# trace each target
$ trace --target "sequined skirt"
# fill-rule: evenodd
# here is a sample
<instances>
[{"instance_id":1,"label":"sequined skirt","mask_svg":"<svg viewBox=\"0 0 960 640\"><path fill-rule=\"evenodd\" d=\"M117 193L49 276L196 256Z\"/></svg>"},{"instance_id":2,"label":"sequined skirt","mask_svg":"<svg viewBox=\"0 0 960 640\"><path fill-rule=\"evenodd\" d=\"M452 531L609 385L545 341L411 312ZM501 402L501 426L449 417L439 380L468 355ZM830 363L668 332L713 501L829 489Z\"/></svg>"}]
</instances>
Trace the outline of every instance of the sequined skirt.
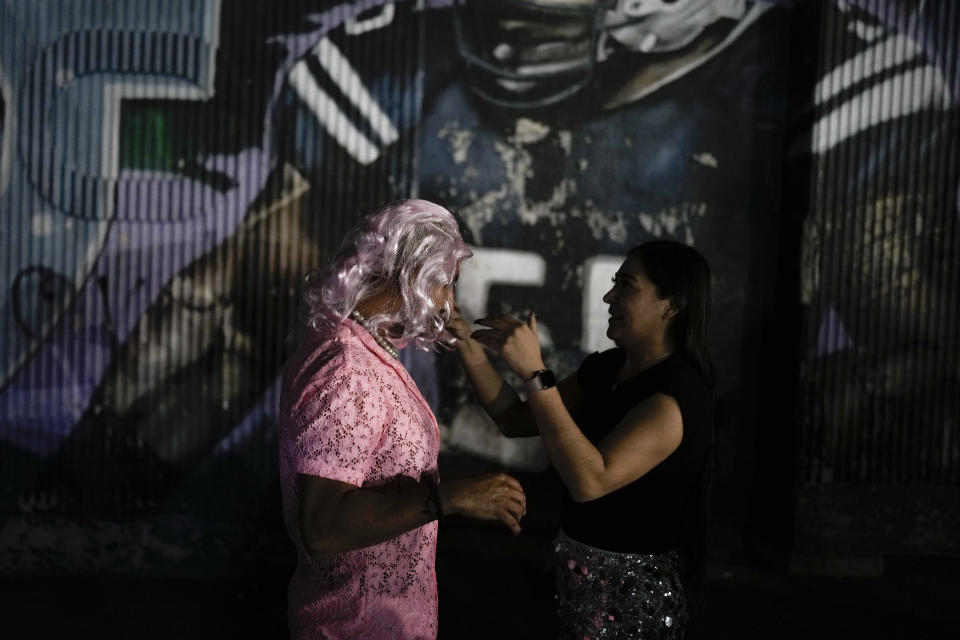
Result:
<instances>
[{"instance_id":1,"label":"sequined skirt","mask_svg":"<svg viewBox=\"0 0 960 640\"><path fill-rule=\"evenodd\" d=\"M556 589L560 622L560 640L609 639L682 639L687 619L686 599L681 583L681 557L677 551L660 554L627 554L603 550L572 540L561 531L555 541Z\"/></svg>"}]
</instances>

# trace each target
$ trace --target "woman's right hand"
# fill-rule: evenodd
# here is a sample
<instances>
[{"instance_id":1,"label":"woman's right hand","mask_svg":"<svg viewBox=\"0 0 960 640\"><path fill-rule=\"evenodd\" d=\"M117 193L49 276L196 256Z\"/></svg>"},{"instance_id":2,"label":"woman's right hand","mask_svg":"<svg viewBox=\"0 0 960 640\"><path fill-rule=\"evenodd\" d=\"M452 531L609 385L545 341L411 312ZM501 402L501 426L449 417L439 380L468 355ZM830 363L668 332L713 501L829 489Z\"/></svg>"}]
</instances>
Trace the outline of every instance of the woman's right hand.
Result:
<instances>
[{"instance_id":1,"label":"woman's right hand","mask_svg":"<svg viewBox=\"0 0 960 640\"><path fill-rule=\"evenodd\" d=\"M521 529L520 522L526 511L526 497L518 480L504 473L490 473L479 476L444 480L439 485L441 501L445 513L455 513L483 520L500 520L517 536Z\"/></svg>"}]
</instances>

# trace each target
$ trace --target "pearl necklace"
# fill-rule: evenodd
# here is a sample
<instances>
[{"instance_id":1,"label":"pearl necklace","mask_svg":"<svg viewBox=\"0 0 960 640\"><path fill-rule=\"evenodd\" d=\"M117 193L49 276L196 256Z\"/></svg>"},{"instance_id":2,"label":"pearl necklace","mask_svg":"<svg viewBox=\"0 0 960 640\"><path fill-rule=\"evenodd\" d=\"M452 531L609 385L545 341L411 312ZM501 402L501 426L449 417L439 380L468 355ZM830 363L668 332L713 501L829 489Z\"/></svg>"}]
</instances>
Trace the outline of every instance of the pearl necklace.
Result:
<instances>
[{"instance_id":1,"label":"pearl necklace","mask_svg":"<svg viewBox=\"0 0 960 640\"><path fill-rule=\"evenodd\" d=\"M399 354L395 347L385 338L367 324L367 319L361 314L354 309L348 316L359 324L374 338L376 342L396 360L400 360Z\"/></svg>"}]
</instances>

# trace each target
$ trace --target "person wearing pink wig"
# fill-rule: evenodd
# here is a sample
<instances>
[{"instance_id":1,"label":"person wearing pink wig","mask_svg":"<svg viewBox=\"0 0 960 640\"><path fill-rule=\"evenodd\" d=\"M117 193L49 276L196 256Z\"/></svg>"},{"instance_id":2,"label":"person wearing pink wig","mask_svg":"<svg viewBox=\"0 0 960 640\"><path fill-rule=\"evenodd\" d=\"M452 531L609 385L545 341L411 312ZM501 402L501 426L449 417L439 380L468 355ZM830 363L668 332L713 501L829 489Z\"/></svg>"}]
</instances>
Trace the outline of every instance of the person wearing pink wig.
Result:
<instances>
[{"instance_id":1,"label":"person wearing pink wig","mask_svg":"<svg viewBox=\"0 0 960 640\"><path fill-rule=\"evenodd\" d=\"M437 637L436 538L439 518L452 512L479 519L499 520L517 535L526 509L525 495L517 479L502 473L439 482L437 464L441 438L434 414L399 359L397 349L409 345L423 349L456 342L445 326L453 311L453 293L460 262L472 255L461 238L453 215L442 206L422 200L405 200L388 205L365 218L345 239L328 268L308 276L304 299L305 321L299 332L297 348L286 365L281 393L279 424L280 471L285 525L297 551L297 563L288 589L288 617L293 640L320 638L412 639Z\"/></svg>"}]
</instances>

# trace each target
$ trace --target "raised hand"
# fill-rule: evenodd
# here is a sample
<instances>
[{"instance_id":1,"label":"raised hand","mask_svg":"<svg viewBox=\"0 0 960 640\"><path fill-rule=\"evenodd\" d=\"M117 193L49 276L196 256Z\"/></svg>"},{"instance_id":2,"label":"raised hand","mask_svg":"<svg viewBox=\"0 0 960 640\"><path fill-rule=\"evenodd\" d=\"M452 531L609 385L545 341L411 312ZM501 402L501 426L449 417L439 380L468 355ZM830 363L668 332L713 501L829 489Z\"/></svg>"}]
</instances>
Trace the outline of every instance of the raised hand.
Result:
<instances>
[{"instance_id":1,"label":"raised hand","mask_svg":"<svg viewBox=\"0 0 960 640\"><path fill-rule=\"evenodd\" d=\"M474 477L450 479L440 483L439 488L444 511L484 520L498 520L507 526L516 536L521 530L520 522L526 511L526 498L520 483L513 477L504 473L491 473Z\"/></svg>"},{"instance_id":2,"label":"raised hand","mask_svg":"<svg viewBox=\"0 0 960 640\"><path fill-rule=\"evenodd\" d=\"M470 324L462 315L458 307L454 306L451 314L445 325L446 329L458 340L465 340L471 337L471 331Z\"/></svg>"},{"instance_id":3,"label":"raised hand","mask_svg":"<svg viewBox=\"0 0 960 640\"><path fill-rule=\"evenodd\" d=\"M510 315L498 315L478 319L475 323L489 328L475 331L471 334L472 338L501 357L512 370L525 380L533 376L535 372L545 368L542 358L535 315L531 313L526 323Z\"/></svg>"}]
</instances>

